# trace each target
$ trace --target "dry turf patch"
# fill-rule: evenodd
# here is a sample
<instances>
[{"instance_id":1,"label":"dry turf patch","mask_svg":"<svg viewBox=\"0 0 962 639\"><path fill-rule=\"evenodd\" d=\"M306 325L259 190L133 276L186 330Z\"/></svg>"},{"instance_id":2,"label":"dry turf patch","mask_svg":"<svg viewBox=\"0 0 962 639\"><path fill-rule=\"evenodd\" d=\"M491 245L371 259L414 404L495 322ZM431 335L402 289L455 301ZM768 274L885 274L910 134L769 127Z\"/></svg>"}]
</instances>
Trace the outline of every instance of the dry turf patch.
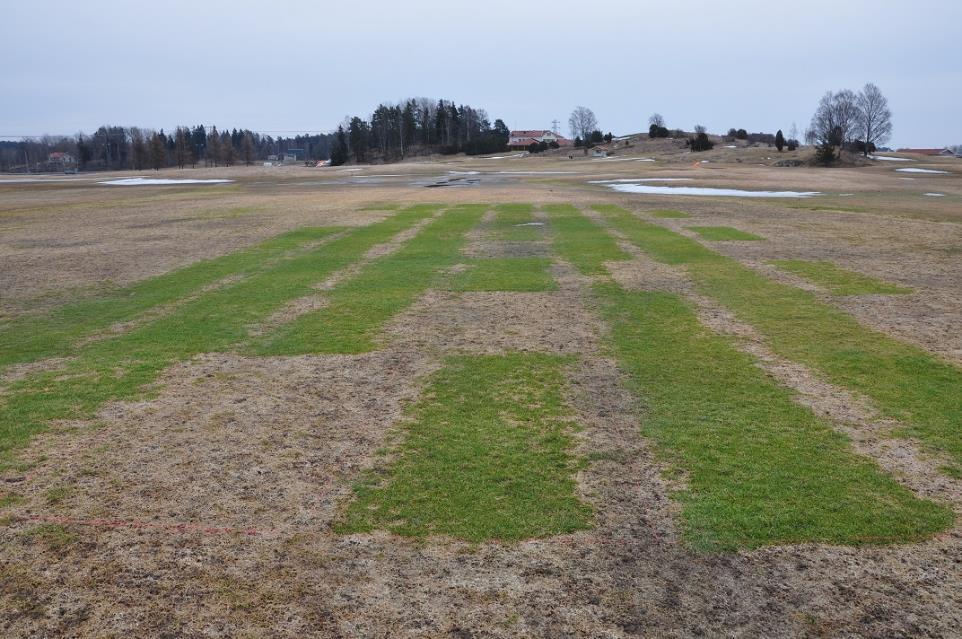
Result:
<instances>
[{"instance_id":1,"label":"dry turf patch","mask_svg":"<svg viewBox=\"0 0 962 639\"><path fill-rule=\"evenodd\" d=\"M732 259L721 255L686 237L658 225L646 222L618 207L598 207L609 222L654 259L665 264L684 266L699 292L732 310L739 319L754 327L768 340L773 351L789 360L805 364L835 384L866 396L876 404L882 414L906 424L906 433L951 456L958 465L962 456L962 439L956 426L962 417L962 370L915 347L863 326L847 314L819 300L811 293L770 280Z\"/></svg>"},{"instance_id":2,"label":"dry turf patch","mask_svg":"<svg viewBox=\"0 0 962 639\"><path fill-rule=\"evenodd\" d=\"M962 623L962 585L958 576L959 536L955 530L918 543L851 547L805 544L706 554L692 551L679 534L682 503L672 494L690 488L691 474L663 476L665 459L641 433L652 417L645 395L632 392L632 380L600 342L591 283L557 262L549 270L558 290L528 293L444 291L445 273L415 295L416 301L383 322L377 350L363 355L250 358L209 353L175 364L159 376L156 398L135 403L107 403L92 422L60 421L23 451L23 465L3 471L0 494L0 636L396 636L400 637L639 636L952 636ZM422 391L445 357L469 354L503 357L506 351L525 351L555 366L546 353L566 355L559 391L570 442L562 468L573 480L572 494L592 509L593 528L531 540L472 543L434 536L407 538L380 531L339 536L331 527L355 499L351 485L373 468L390 469L397 456L380 461L376 452L404 445L403 413L431 399ZM517 240L478 233L484 255L550 257L545 230L555 251L592 280L604 280L609 269L642 290L650 285L654 263L667 286L677 274L675 293L690 295L692 283L674 266L638 259L568 205L543 226L520 227ZM494 201L534 191L555 202L568 194L515 185L493 193ZM779 236L780 212L760 233L774 242ZM841 261L847 267L896 281L883 272ZM365 197L386 201L394 196L382 188ZM523 459L546 451L536 447L520 450ZM699 223L718 224L707 207ZM472 196L464 190L446 192L451 199ZM727 219L723 222L755 231L758 227ZM728 249L770 242L725 243ZM313 190L304 201L328 198ZM520 216L531 207L511 207Z\"/></svg>"}]
</instances>

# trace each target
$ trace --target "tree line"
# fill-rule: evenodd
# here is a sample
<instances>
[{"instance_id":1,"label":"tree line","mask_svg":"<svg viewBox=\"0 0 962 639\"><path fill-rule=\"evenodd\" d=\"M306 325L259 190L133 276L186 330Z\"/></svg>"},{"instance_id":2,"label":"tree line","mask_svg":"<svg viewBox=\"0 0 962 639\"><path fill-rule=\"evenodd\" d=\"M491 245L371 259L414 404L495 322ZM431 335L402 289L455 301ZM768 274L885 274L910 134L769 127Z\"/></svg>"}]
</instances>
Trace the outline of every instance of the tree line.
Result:
<instances>
[{"instance_id":1,"label":"tree line","mask_svg":"<svg viewBox=\"0 0 962 639\"><path fill-rule=\"evenodd\" d=\"M275 155L283 155L291 149L303 149L305 159L321 160L329 157L331 135L325 134L273 137L245 129L218 130L216 126L179 126L169 133L145 128L104 125L92 134L79 133L75 136L46 136L14 142L0 142L0 170L32 170L43 169L51 153L64 152L71 154L80 170L140 170L179 167L249 165Z\"/></svg>"},{"instance_id":2,"label":"tree line","mask_svg":"<svg viewBox=\"0 0 962 639\"><path fill-rule=\"evenodd\" d=\"M44 169L51 152L67 152L74 158L79 170L140 170L179 167L249 165L267 160L271 156L283 156L293 149L300 149L299 158L308 161L331 160L332 164L379 162L391 162L418 155L466 153L470 155L505 151L510 132L502 119L491 121L486 111L447 100L412 98L397 104L380 104L369 118L349 117L334 132L284 137L264 135L248 129L219 130L216 126L179 126L171 131L109 125L102 126L92 134L80 133L74 136L46 136L14 142L0 142L0 171Z\"/></svg>"}]
</instances>

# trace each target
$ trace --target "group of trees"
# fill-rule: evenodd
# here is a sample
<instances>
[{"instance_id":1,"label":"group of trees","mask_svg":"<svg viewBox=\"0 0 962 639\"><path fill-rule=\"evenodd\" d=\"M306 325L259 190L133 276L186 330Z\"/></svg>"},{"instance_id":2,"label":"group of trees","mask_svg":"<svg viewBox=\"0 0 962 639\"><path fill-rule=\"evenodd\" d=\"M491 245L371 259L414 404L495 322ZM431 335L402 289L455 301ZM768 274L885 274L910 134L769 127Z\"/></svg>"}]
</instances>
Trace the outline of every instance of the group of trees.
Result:
<instances>
[{"instance_id":1,"label":"group of trees","mask_svg":"<svg viewBox=\"0 0 962 639\"><path fill-rule=\"evenodd\" d=\"M50 153L61 151L72 154L81 170L159 169L164 167L225 166L263 161L272 155L282 156L291 149L300 149L304 160L332 160L332 164L396 161L416 154L465 152L470 155L505 151L510 131L501 119L491 122L485 110L444 100L414 98L395 104L380 104L369 118L349 117L335 132L275 138L246 129L218 130L216 126L179 126L169 132L134 127L102 126L93 135L50 136L0 144L0 170L35 170L43 167Z\"/></svg>"},{"instance_id":2,"label":"group of trees","mask_svg":"<svg viewBox=\"0 0 962 639\"><path fill-rule=\"evenodd\" d=\"M0 170L34 170L44 167L50 154L58 151L72 154L80 170L136 170L157 169L174 166L181 168L188 166L228 166L241 163L249 165L266 159L271 155L283 155L290 149L304 149L305 159L326 159L329 155L331 135L323 134L276 138L244 129L218 131L217 126L179 126L169 133L136 127L104 125L91 135L81 133L74 136L47 136L14 142L0 143Z\"/></svg>"},{"instance_id":3,"label":"group of trees","mask_svg":"<svg viewBox=\"0 0 962 639\"><path fill-rule=\"evenodd\" d=\"M471 155L505 151L510 132L504 122L499 118L492 123L486 111L448 101L425 98L412 98L397 104L380 104L368 120L355 116L346 119L333 135L330 156L333 166L352 161L360 163L376 161L390 162L400 160L413 155L438 152L444 154L464 153Z\"/></svg>"},{"instance_id":4,"label":"group of trees","mask_svg":"<svg viewBox=\"0 0 962 639\"><path fill-rule=\"evenodd\" d=\"M654 113L649 119L649 138L653 139L658 138L668 138L670 135L670 130L665 126L665 121L662 115L658 113Z\"/></svg>"},{"instance_id":5,"label":"group of trees","mask_svg":"<svg viewBox=\"0 0 962 639\"><path fill-rule=\"evenodd\" d=\"M885 97L876 85L869 83L857 94L847 88L837 92L827 92L820 101L806 136L809 142L816 145L816 162L826 165L833 163L842 149L867 155L889 140L892 130L892 115Z\"/></svg>"}]
</instances>

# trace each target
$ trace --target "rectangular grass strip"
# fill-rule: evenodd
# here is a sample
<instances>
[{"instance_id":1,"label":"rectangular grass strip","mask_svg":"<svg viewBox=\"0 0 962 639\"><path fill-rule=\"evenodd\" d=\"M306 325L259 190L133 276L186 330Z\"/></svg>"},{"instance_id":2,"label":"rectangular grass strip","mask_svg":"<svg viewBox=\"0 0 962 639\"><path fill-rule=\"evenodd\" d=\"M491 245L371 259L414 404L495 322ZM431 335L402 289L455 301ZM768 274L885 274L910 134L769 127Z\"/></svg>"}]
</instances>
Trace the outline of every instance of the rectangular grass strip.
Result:
<instances>
[{"instance_id":1,"label":"rectangular grass strip","mask_svg":"<svg viewBox=\"0 0 962 639\"><path fill-rule=\"evenodd\" d=\"M92 343L78 350L75 358L68 363L65 371L36 373L8 386L6 396L0 399L0 454L22 443L53 419L89 418L104 402L138 396L169 365L201 353L228 349L246 340L249 326L262 320L287 302L312 292L312 285L360 258L368 249L435 212L433 205L408 208L390 218L359 229L320 247L288 257L236 283L209 292L174 309L171 313L116 337Z\"/></svg>"},{"instance_id":2,"label":"rectangular grass strip","mask_svg":"<svg viewBox=\"0 0 962 639\"><path fill-rule=\"evenodd\" d=\"M873 294L907 294L912 293L912 289L887 283L875 278L843 269L828 261L784 260L774 260L772 264L783 270L806 278L835 295L841 296Z\"/></svg>"},{"instance_id":3,"label":"rectangular grass strip","mask_svg":"<svg viewBox=\"0 0 962 639\"><path fill-rule=\"evenodd\" d=\"M851 453L847 439L793 400L792 392L774 382L727 339L704 328L686 303L673 293L627 292L611 282L594 287L611 330L610 344L636 392L646 403L643 432L656 441L661 451L683 472L688 488L677 497L682 501L686 540L699 549L722 550L777 544L813 542L844 544L902 542L922 539L948 527L954 521L951 509L920 499L878 469L875 463Z\"/></svg>"},{"instance_id":4,"label":"rectangular grass strip","mask_svg":"<svg viewBox=\"0 0 962 639\"><path fill-rule=\"evenodd\" d=\"M288 232L255 245L214 259L204 260L153 278L91 298L60 307L43 316L25 316L0 325L0 368L10 364L34 361L44 357L67 355L78 340L105 329L114 323L132 320L145 311L174 302L226 277L240 274L263 265L267 261L344 229L328 227L324 228L303 228Z\"/></svg>"},{"instance_id":5,"label":"rectangular grass strip","mask_svg":"<svg viewBox=\"0 0 962 639\"><path fill-rule=\"evenodd\" d=\"M550 258L528 257L519 258L489 258L473 260L468 269L453 277L449 289L457 291L490 291L531 292L557 290L557 285L548 270L552 262Z\"/></svg>"},{"instance_id":6,"label":"rectangular grass strip","mask_svg":"<svg viewBox=\"0 0 962 639\"><path fill-rule=\"evenodd\" d=\"M384 323L414 302L419 295L437 281L442 271L458 262L467 231L478 223L488 206L484 205L462 205L453 208L429 224L415 237L394 253L365 266L357 276L336 286L328 296L329 302L324 308L305 314L278 328L254 345L254 352L265 355L288 355L310 353L359 353L375 349Z\"/></svg>"},{"instance_id":7,"label":"rectangular grass strip","mask_svg":"<svg viewBox=\"0 0 962 639\"><path fill-rule=\"evenodd\" d=\"M827 378L831 383L854 390L871 399L882 413L907 425L903 434L914 436L938 450L948 453L962 467L962 370L915 346L901 342L883 333L861 325L850 315L817 299L812 293L776 282L673 231L641 220L619 207L604 205L595 208L605 214L612 224L655 259L668 264L684 264L700 292L717 300L764 335L772 349L782 357L807 365Z\"/></svg>"},{"instance_id":8,"label":"rectangular grass strip","mask_svg":"<svg viewBox=\"0 0 962 639\"><path fill-rule=\"evenodd\" d=\"M763 239L762 237L727 226L689 226L688 229L697 233L703 238L710 241L758 241Z\"/></svg>"},{"instance_id":9,"label":"rectangular grass strip","mask_svg":"<svg viewBox=\"0 0 962 639\"><path fill-rule=\"evenodd\" d=\"M461 356L448 359L445 366L433 376L423 398L409 409L404 436L383 476L373 476L356 486L356 500L347 507L336 529L342 533L367 532L380 529L407 536L447 535L471 541L500 540L510 541L567 533L588 527L591 522L590 508L576 497L574 475L582 464L572 453L572 412L563 399L565 358L538 354L512 354L493 356Z\"/></svg>"},{"instance_id":10,"label":"rectangular grass strip","mask_svg":"<svg viewBox=\"0 0 962 639\"><path fill-rule=\"evenodd\" d=\"M620 248L612 236L584 215L574 206L567 204L551 204L543 206L543 210L548 214L554 235L552 244L554 249L567 261L574 265L579 272L585 275L595 275L608 273L604 262L629 260L629 256Z\"/></svg>"},{"instance_id":11,"label":"rectangular grass strip","mask_svg":"<svg viewBox=\"0 0 962 639\"><path fill-rule=\"evenodd\" d=\"M497 239L505 241L531 241L539 239L543 233L539 223L533 218L534 206L527 203L509 203L495 206L496 215L492 229L493 233Z\"/></svg>"}]
</instances>

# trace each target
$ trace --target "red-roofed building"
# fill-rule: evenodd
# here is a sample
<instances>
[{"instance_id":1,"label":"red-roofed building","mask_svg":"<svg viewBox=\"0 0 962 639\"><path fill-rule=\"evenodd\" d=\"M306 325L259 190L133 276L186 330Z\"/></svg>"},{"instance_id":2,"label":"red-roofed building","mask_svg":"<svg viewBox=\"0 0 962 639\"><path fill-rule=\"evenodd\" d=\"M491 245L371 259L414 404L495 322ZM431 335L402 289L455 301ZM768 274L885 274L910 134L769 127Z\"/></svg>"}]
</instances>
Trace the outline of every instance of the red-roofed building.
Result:
<instances>
[{"instance_id":1,"label":"red-roofed building","mask_svg":"<svg viewBox=\"0 0 962 639\"><path fill-rule=\"evenodd\" d=\"M532 144L543 142L547 144L554 142L563 147L572 145L572 141L555 132L548 130L514 130L510 132L508 143L509 150L525 150Z\"/></svg>"}]
</instances>

